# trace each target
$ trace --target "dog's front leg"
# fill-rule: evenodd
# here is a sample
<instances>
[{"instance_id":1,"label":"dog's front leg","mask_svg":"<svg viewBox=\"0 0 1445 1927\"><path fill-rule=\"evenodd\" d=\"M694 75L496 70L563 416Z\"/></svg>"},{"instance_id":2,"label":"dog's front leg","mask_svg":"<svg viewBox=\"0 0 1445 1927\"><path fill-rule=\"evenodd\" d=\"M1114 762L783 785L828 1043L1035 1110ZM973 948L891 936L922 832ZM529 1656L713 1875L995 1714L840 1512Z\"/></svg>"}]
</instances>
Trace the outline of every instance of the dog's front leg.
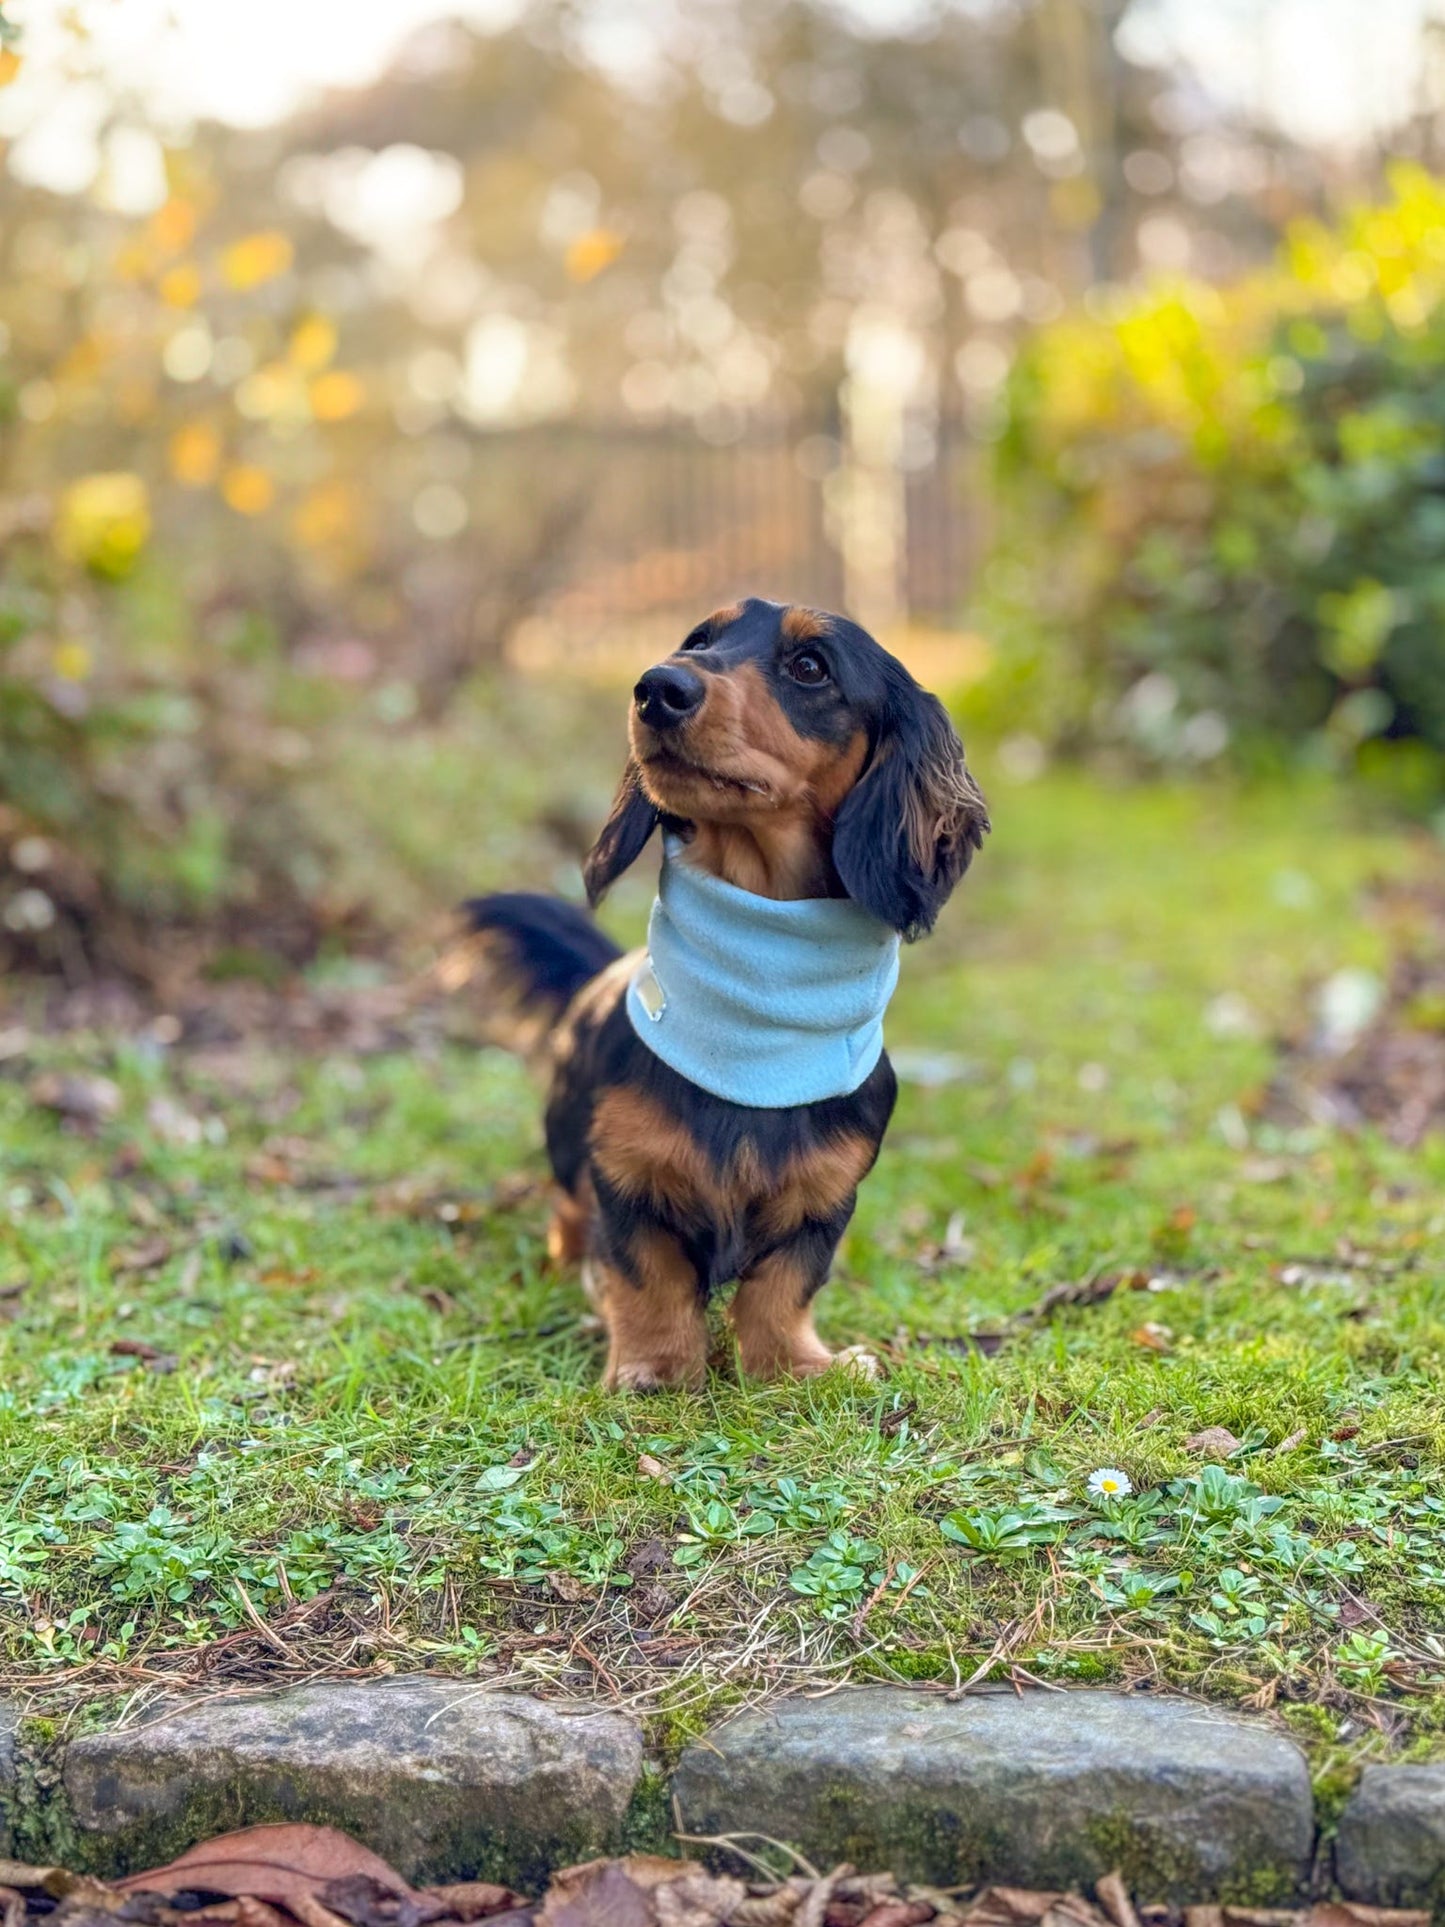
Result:
<instances>
[{"instance_id":1,"label":"dog's front leg","mask_svg":"<svg viewBox=\"0 0 1445 1927\"><path fill-rule=\"evenodd\" d=\"M676 1238L666 1231L651 1228L634 1232L625 1245L608 1256L590 1256L584 1265L583 1282L607 1329L609 1348L603 1383L606 1389L643 1391L678 1386L696 1388L705 1380L708 1339L703 1293L695 1269Z\"/></svg>"},{"instance_id":2,"label":"dog's front leg","mask_svg":"<svg viewBox=\"0 0 1445 1927\"><path fill-rule=\"evenodd\" d=\"M814 1328L812 1299L826 1278L842 1226L804 1225L795 1237L748 1270L740 1281L729 1314L736 1333L742 1370L748 1375L763 1378L816 1375L835 1361Z\"/></svg>"}]
</instances>

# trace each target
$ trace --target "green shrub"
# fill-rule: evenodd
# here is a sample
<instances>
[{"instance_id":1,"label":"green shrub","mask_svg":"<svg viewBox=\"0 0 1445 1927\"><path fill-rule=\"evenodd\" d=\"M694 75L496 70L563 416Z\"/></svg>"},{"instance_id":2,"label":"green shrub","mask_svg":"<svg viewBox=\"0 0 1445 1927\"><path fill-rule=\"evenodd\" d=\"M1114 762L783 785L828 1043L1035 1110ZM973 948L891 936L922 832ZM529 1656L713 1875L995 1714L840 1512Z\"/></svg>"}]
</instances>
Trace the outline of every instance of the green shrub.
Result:
<instances>
[{"instance_id":1,"label":"green shrub","mask_svg":"<svg viewBox=\"0 0 1445 1927\"><path fill-rule=\"evenodd\" d=\"M1115 740L1159 761L1206 762L1227 750L1256 761L1301 752L1321 761L1357 761L1415 802L1436 796L1445 764L1445 186L1415 167L1395 170L1389 203L1355 210L1334 230L1311 224L1292 230L1275 265L1227 289L1177 281L1061 321L1036 335L1011 373L997 458L1001 538L987 574L985 615L1000 639L999 665L973 698L985 723L1038 730L1064 745Z\"/></svg>"},{"instance_id":2,"label":"green shrub","mask_svg":"<svg viewBox=\"0 0 1445 1927\"><path fill-rule=\"evenodd\" d=\"M315 939L324 871L295 801L296 775L311 753L306 733L283 722L289 680L266 624L223 610L194 615L172 567L146 560L150 516L144 487L135 476L99 475L75 484L54 507L32 501L32 520L7 530L0 576L0 968L38 968L78 979L96 968L163 977L186 950L192 964L237 943L304 957Z\"/></svg>"}]
</instances>

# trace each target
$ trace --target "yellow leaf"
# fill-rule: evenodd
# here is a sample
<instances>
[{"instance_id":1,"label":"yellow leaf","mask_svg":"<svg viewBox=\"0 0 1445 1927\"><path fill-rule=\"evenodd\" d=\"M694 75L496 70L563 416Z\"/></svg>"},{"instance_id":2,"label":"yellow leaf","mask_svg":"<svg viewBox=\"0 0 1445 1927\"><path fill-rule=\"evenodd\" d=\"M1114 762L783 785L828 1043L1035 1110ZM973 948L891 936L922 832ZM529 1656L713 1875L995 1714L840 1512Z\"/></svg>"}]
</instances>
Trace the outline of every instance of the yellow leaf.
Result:
<instances>
[{"instance_id":1,"label":"yellow leaf","mask_svg":"<svg viewBox=\"0 0 1445 1927\"><path fill-rule=\"evenodd\" d=\"M299 372L284 362L272 361L261 367L239 384L235 393L235 406L240 413L250 419L271 420L287 419L296 422L304 422L307 412L307 396L304 382Z\"/></svg>"},{"instance_id":2,"label":"yellow leaf","mask_svg":"<svg viewBox=\"0 0 1445 1927\"><path fill-rule=\"evenodd\" d=\"M314 374L325 368L334 355L337 344L337 331L333 323L324 316L312 315L301 321L293 331L288 350L289 358L296 367L307 373Z\"/></svg>"},{"instance_id":3,"label":"yellow leaf","mask_svg":"<svg viewBox=\"0 0 1445 1927\"><path fill-rule=\"evenodd\" d=\"M178 308L187 308L195 305L202 293L202 279L199 271L193 264L187 263L170 268L160 279L159 290L162 299L167 305Z\"/></svg>"},{"instance_id":4,"label":"yellow leaf","mask_svg":"<svg viewBox=\"0 0 1445 1927\"><path fill-rule=\"evenodd\" d=\"M197 211L193 203L174 195L160 207L151 219L149 226L151 238L157 247L168 253L178 253L190 245L197 227Z\"/></svg>"},{"instance_id":5,"label":"yellow leaf","mask_svg":"<svg viewBox=\"0 0 1445 1927\"><path fill-rule=\"evenodd\" d=\"M361 380L350 372L338 370L320 376L311 384L310 393L311 408L316 419L323 422L338 421L355 413L365 402L365 387Z\"/></svg>"},{"instance_id":6,"label":"yellow leaf","mask_svg":"<svg viewBox=\"0 0 1445 1927\"><path fill-rule=\"evenodd\" d=\"M236 512L250 517L264 513L274 500L275 490L271 477L262 469L252 464L236 464L226 469L222 475L220 485L223 499Z\"/></svg>"},{"instance_id":7,"label":"yellow leaf","mask_svg":"<svg viewBox=\"0 0 1445 1927\"><path fill-rule=\"evenodd\" d=\"M152 531L148 494L143 478L130 472L98 472L76 481L65 490L58 505L55 524L55 540L60 553L102 575L117 578L129 573Z\"/></svg>"},{"instance_id":8,"label":"yellow leaf","mask_svg":"<svg viewBox=\"0 0 1445 1927\"><path fill-rule=\"evenodd\" d=\"M168 450L171 471L175 478L186 486L203 487L213 482L218 470L221 452L220 438L215 429L207 423L197 422L180 427L171 437Z\"/></svg>"},{"instance_id":9,"label":"yellow leaf","mask_svg":"<svg viewBox=\"0 0 1445 1927\"><path fill-rule=\"evenodd\" d=\"M222 274L227 284L237 291L250 290L284 273L292 263L294 251L288 236L276 230L263 230L248 236L228 246L221 255Z\"/></svg>"},{"instance_id":10,"label":"yellow leaf","mask_svg":"<svg viewBox=\"0 0 1445 1927\"><path fill-rule=\"evenodd\" d=\"M64 681L81 683L88 678L93 668L93 656L89 647L83 642L71 641L59 644L53 652L52 663L54 673Z\"/></svg>"},{"instance_id":11,"label":"yellow leaf","mask_svg":"<svg viewBox=\"0 0 1445 1927\"><path fill-rule=\"evenodd\" d=\"M351 488L343 482L333 481L318 486L309 492L292 518L292 531L297 541L307 548L322 548L348 535L354 527L359 513L358 503Z\"/></svg>"},{"instance_id":12,"label":"yellow leaf","mask_svg":"<svg viewBox=\"0 0 1445 1927\"><path fill-rule=\"evenodd\" d=\"M580 283L588 282L610 266L624 248L624 237L615 231L604 228L597 228L580 235L569 244L564 255L564 269L569 278Z\"/></svg>"}]
</instances>

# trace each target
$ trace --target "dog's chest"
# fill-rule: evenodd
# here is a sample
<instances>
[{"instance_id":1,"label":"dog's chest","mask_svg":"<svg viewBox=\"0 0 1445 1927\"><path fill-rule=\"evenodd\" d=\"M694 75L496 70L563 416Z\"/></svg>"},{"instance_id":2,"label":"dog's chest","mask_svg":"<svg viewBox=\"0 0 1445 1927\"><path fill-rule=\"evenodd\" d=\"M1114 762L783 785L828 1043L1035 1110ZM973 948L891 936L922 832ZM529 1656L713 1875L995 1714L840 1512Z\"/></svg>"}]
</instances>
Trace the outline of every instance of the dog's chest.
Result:
<instances>
[{"instance_id":1,"label":"dog's chest","mask_svg":"<svg viewBox=\"0 0 1445 1927\"><path fill-rule=\"evenodd\" d=\"M780 1154L741 1128L722 1143L710 1142L648 1093L622 1087L604 1092L597 1101L590 1136L592 1162L609 1188L666 1223L692 1229L713 1228L721 1237L775 1245L811 1222L826 1222L847 1204L874 1159L876 1144L856 1129L809 1136Z\"/></svg>"}]
</instances>

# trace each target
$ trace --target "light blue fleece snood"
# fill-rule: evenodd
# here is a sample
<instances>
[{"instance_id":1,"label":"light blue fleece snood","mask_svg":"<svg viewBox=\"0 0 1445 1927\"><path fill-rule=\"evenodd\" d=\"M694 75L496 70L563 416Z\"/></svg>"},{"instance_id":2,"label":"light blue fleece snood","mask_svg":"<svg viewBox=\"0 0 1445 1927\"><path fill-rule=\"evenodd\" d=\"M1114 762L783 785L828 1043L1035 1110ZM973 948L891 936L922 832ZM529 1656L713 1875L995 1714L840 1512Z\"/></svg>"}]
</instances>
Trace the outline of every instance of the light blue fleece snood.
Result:
<instances>
[{"instance_id":1,"label":"light blue fleece snood","mask_svg":"<svg viewBox=\"0 0 1445 1927\"><path fill-rule=\"evenodd\" d=\"M681 857L681 842L669 838L649 925L648 953L626 992L628 1016L641 1041L680 1075L714 1095L748 1107L781 1109L854 1092L875 1068L883 1049L883 1016L899 976L899 935L850 900L777 901L754 895L691 867Z\"/></svg>"}]
</instances>

